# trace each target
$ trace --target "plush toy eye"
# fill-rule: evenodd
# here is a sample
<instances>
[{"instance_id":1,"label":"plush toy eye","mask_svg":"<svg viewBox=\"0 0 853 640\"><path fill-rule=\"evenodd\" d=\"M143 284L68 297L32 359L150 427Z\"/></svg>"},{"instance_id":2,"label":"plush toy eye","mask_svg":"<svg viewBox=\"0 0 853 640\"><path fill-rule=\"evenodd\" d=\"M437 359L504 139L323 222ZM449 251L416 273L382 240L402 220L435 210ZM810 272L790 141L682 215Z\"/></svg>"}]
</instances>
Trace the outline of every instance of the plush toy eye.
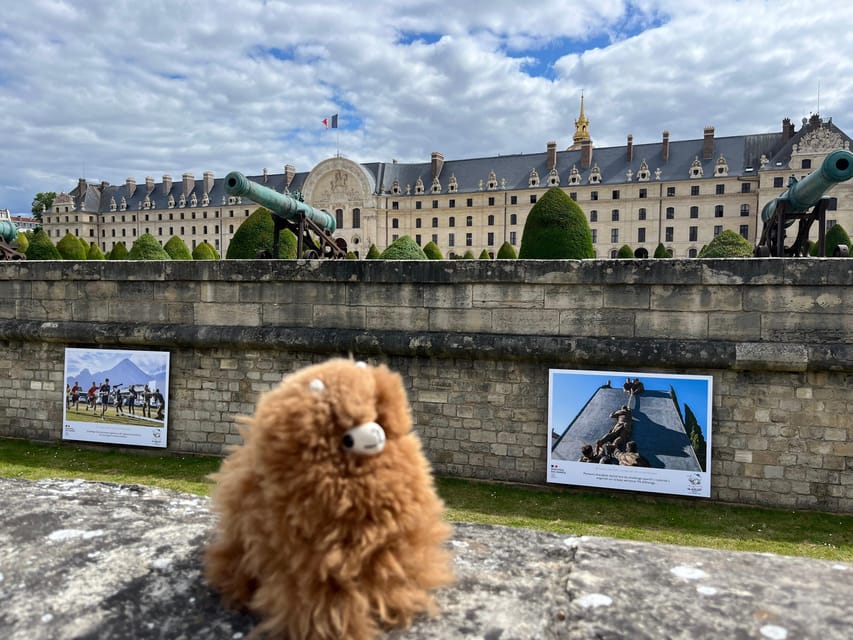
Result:
<instances>
[{"instance_id":1,"label":"plush toy eye","mask_svg":"<svg viewBox=\"0 0 853 640\"><path fill-rule=\"evenodd\" d=\"M355 364L356 367L361 368L365 368L369 365L366 362L362 361L357 361Z\"/></svg>"},{"instance_id":2,"label":"plush toy eye","mask_svg":"<svg viewBox=\"0 0 853 640\"><path fill-rule=\"evenodd\" d=\"M309 384L309 388L313 391L319 393L325 391L326 387L322 380L318 379L313 379Z\"/></svg>"},{"instance_id":3,"label":"plush toy eye","mask_svg":"<svg viewBox=\"0 0 853 640\"><path fill-rule=\"evenodd\" d=\"M351 449L354 445L355 444L354 440L352 436L348 434L345 434L342 440L342 442L343 446L347 449Z\"/></svg>"}]
</instances>

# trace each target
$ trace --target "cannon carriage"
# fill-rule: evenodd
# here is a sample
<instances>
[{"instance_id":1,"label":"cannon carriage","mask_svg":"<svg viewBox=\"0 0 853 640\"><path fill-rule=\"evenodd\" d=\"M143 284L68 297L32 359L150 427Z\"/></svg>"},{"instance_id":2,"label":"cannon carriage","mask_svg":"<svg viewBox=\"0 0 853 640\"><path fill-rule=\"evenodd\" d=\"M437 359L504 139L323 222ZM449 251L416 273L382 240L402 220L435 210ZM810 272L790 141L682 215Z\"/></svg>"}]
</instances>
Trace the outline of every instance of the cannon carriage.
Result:
<instances>
[{"instance_id":1,"label":"cannon carriage","mask_svg":"<svg viewBox=\"0 0 853 640\"><path fill-rule=\"evenodd\" d=\"M290 229L297 238L297 256L304 258L347 258L347 241L332 236L336 228L336 221L334 216L325 210L317 209L304 202L298 197L280 193L251 181L242 173L234 171L225 176L225 191L231 195L246 197L271 211L274 224L274 238L272 256L258 256L262 257L278 257L280 231Z\"/></svg>"},{"instance_id":2,"label":"cannon carriage","mask_svg":"<svg viewBox=\"0 0 853 640\"><path fill-rule=\"evenodd\" d=\"M853 153L843 149L838 149L828 154L819 168L799 181L792 176L785 192L768 202L762 210L761 217L764 225L760 239L754 250L754 256L761 257L808 256L808 243L811 226L818 221L818 244L820 255L825 255L826 222L825 216L829 198L824 194L834 185L853 178ZM799 222L795 239L786 247L786 232L795 222ZM849 251L847 246L833 247L833 255L846 256Z\"/></svg>"},{"instance_id":3,"label":"cannon carriage","mask_svg":"<svg viewBox=\"0 0 853 640\"><path fill-rule=\"evenodd\" d=\"M26 259L26 255L17 250L17 242L18 230L16 225L10 220L0 220L0 260L22 260Z\"/></svg>"}]
</instances>

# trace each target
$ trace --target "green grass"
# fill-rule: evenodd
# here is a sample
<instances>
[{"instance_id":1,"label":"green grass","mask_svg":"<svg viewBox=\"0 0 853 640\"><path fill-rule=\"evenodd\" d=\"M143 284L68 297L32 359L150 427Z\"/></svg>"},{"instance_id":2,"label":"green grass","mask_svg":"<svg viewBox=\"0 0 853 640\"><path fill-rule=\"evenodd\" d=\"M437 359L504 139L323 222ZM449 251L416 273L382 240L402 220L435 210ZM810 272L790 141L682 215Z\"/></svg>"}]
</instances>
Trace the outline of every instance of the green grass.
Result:
<instances>
[{"instance_id":1,"label":"green grass","mask_svg":"<svg viewBox=\"0 0 853 640\"><path fill-rule=\"evenodd\" d=\"M765 552L853 562L853 516L845 515L727 505L629 493L611 494L571 488L548 489L438 478L438 489L446 503L449 520L531 528L569 535L587 535L723 549ZM84 478L90 480L149 485L208 496L214 484L206 477L218 469L221 458L120 452L112 449L61 444L31 443L19 440L0 439L0 476L32 479L51 478Z\"/></svg>"}]
</instances>

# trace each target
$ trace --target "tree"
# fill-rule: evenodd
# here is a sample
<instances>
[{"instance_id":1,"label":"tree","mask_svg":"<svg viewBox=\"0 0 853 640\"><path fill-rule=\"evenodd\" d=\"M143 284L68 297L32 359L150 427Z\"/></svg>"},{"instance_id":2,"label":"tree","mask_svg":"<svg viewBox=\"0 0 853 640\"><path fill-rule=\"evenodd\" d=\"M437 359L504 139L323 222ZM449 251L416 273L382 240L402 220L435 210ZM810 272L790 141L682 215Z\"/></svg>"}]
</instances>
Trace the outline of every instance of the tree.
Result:
<instances>
[{"instance_id":1,"label":"tree","mask_svg":"<svg viewBox=\"0 0 853 640\"><path fill-rule=\"evenodd\" d=\"M434 242L431 241L423 247L423 251L427 258L431 260L443 260L444 258L442 253L439 248Z\"/></svg>"},{"instance_id":2,"label":"tree","mask_svg":"<svg viewBox=\"0 0 853 640\"><path fill-rule=\"evenodd\" d=\"M668 252L665 246L661 242L656 248L653 255L654 258L658 258L660 259L668 257Z\"/></svg>"},{"instance_id":3,"label":"tree","mask_svg":"<svg viewBox=\"0 0 853 640\"><path fill-rule=\"evenodd\" d=\"M480 260L488 260L492 259L489 253L486 249L485 250L484 248L479 257Z\"/></svg>"},{"instance_id":4,"label":"tree","mask_svg":"<svg viewBox=\"0 0 853 640\"><path fill-rule=\"evenodd\" d=\"M19 231L17 235L17 250L21 253L25 254L30 243L30 241L26 233Z\"/></svg>"},{"instance_id":5,"label":"tree","mask_svg":"<svg viewBox=\"0 0 853 640\"><path fill-rule=\"evenodd\" d=\"M365 259L379 259L380 253L377 248L375 244L371 244Z\"/></svg>"},{"instance_id":6,"label":"tree","mask_svg":"<svg viewBox=\"0 0 853 640\"><path fill-rule=\"evenodd\" d=\"M701 428L695 415L689 405L684 405L684 426L700 465L702 471L706 471L707 443L702 433Z\"/></svg>"},{"instance_id":7,"label":"tree","mask_svg":"<svg viewBox=\"0 0 853 640\"><path fill-rule=\"evenodd\" d=\"M56 248L63 260L86 260L86 254L78 238L69 232L57 243Z\"/></svg>"},{"instance_id":8,"label":"tree","mask_svg":"<svg viewBox=\"0 0 853 640\"><path fill-rule=\"evenodd\" d=\"M163 248L155 237L149 233L145 233L136 240L127 256L127 260L170 260L169 255Z\"/></svg>"},{"instance_id":9,"label":"tree","mask_svg":"<svg viewBox=\"0 0 853 640\"><path fill-rule=\"evenodd\" d=\"M104 260L106 259L103 253L99 247L94 241L90 246L89 250L87 254L87 260Z\"/></svg>"},{"instance_id":10,"label":"tree","mask_svg":"<svg viewBox=\"0 0 853 640\"><path fill-rule=\"evenodd\" d=\"M515 250L513 246L506 240L501 246L498 251L497 256L498 259L517 259L517 255Z\"/></svg>"},{"instance_id":11,"label":"tree","mask_svg":"<svg viewBox=\"0 0 853 640\"><path fill-rule=\"evenodd\" d=\"M271 211L263 207L259 207L247 218L240 225L229 244L225 259L257 259L259 252L272 253L274 238L274 224ZM285 259L296 259L297 240L295 236L289 229L285 229L280 233L279 242L279 255L274 257Z\"/></svg>"},{"instance_id":12,"label":"tree","mask_svg":"<svg viewBox=\"0 0 853 640\"><path fill-rule=\"evenodd\" d=\"M849 236L844 228L839 224L835 224L826 232L825 241L825 256L833 256L838 246L843 245L847 246L849 251L851 244Z\"/></svg>"},{"instance_id":13,"label":"tree","mask_svg":"<svg viewBox=\"0 0 853 640\"><path fill-rule=\"evenodd\" d=\"M128 251L123 241L119 241L108 254L107 259L112 260L128 260Z\"/></svg>"},{"instance_id":14,"label":"tree","mask_svg":"<svg viewBox=\"0 0 853 640\"><path fill-rule=\"evenodd\" d=\"M26 255L29 260L61 260L62 257L47 235L42 229L38 229L34 234L27 249Z\"/></svg>"},{"instance_id":15,"label":"tree","mask_svg":"<svg viewBox=\"0 0 853 640\"><path fill-rule=\"evenodd\" d=\"M192 260L193 256L186 244L179 236L174 235L164 244L163 248L172 260Z\"/></svg>"},{"instance_id":16,"label":"tree","mask_svg":"<svg viewBox=\"0 0 853 640\"><path fill-rule=\"evenodd\" d=\"M721 258L744 257L752 257L754 248L751 243L737 233L731 230L724 230L715 237L698 255L699 258Z\"/></svg>"},{"instance_id":17,"label":"tree","mask_svg":"<svg viewBox=\"0 0 853 640\"><path fill-rule=\"evenodd\" d=\"M426 260L427 257L422 249L418 245L411 236L404 235L390 245L380 254L379 258L385 260Z\"/></svg>"},{"instance_id":18,"label":"tree","mask_svg":"<svg viewBox=\"0 0 853 640\"><path fill-rule=\"evenodd\" d=\"M38 192L32 201L31 210L35 218L41 221L42 217L42 214L50 209L56 196L56 192Z\"/></svg>"},{"instance_id":19,"label":"tree","mask_svg":"<svg viewBox=\"0 0 853 640\"><path fill-rule=\"evenodd\" d=\"M204 240L202 243L198 244L192 253L192 259L197 260L219 260L220 256L214 247Z\"/></svg>"},{"instance_id":20,"label":"tree","mask_svg":"<svg viewBox=\"0 0 853 640\"><path fill-rule=\"evenodd\" d=\"M626 245L621 246L618 252L616 257L620 259L628 259L634 257L634 253L630 246Z\"/></svg>"},{"instance_id":21,"label":"tree","mask_svg":"<svg viewBox=\"0 0 853 640\"><path fill-rule=\"evenodd\" d=\"M579 206L560 187L551 187L533 206L527 218L523 232L519 258L524 259L585 259L594 257L594 252L590 228L585 216Z\"/></svg>"}]
</instances>

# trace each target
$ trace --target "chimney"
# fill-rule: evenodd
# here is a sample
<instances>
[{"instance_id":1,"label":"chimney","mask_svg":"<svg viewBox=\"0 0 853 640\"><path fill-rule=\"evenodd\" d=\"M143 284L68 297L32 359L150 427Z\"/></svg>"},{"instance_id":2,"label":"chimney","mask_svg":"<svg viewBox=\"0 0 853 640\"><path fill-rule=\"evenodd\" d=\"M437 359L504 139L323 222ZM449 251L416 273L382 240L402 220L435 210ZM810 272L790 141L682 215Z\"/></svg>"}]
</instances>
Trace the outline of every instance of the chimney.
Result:
<instances>
[{"instance_id":1,"label":"chimney","mask_svg":"<svg viewBox=\"0 0 853 640\"><path fill-rule=\"evenodd\" d=\"M556 141L549 141L547 144L547 165L549 170L555 170L557 163L557 145Z\"/></svg>"},{"instance_id":2,"label":"chimney","mask_svg":"<svg viewBox=\"0 0 853 640\"><path fill-rule=\"evenodd\" d=\"M703 160L710 160L713 158L714 144L714 134L715 130L713 126L706 126L704 129L703 154Z\"/></svg>"},{"instance_id":3,"label":"chimney","mask_svg":"<svg viewBox=\"0 0 853 640\"><path fill-rule=\"evenodd\" d=\"M789 117L785 117L782 122L782 143L784 144L793 137L794 133L794 126Z\"/></svg>"},{"instance_id":4,"label":"chimney","mask_svg":"<svg viewBox=\"0 0 853 640\"><path fill-rule=\"evenodd\" d=\"M288 164L284 166L285 182L285 186L289 188L295 176L296 171L294 165Z\"/></svg>"},{"instance_id":5,"label":"chimney","mask_svg":"<svg viewBox=\"0 0 853 640\"><path fill-rule=\"evenodd\" d=\"M150 176L146 176L145 180L146 186L146 196L152 193L155 185L154 178Z\"/></svg>"},{"instance_id":6,"label":"chimney","mask_svg":"<svg viewBox=\"0 0 853 640\"><path fill-rule=\"evenodd\" d=\"M265 185L268 181L268 170L265 166L263 169L263 182Z\"/></svg>"},{"instance_id":7,"label":"chimney","mask_svg":"<svg viewBox=\"0 0 853 640\"><path fill-rule=\"evenodd\" d=\"M162 187L164 195L169 195L172 188L172 179L170 175L163 175L162 182Z\"/></svg>"},{"instance_id":8,"label":"chimney","mask_svg":"<svg viewBox=\"0 0 853 640\"><path fill-rule=\"evenodd\" d=\"M214 184L214 175L212 171L207 171L203 173L203 190L204 194L210 194L213 188Z\"/></svg>"},{"instance_id":9,"label":"chimney","mask_svg":"<svg viewBox=\"0 0 853 640\"><path fill-rule=\"evenodd\" d=\"M136 188L136 182L134 178L126 178L126 196L129 198L133 196Z\"/></svg>"},{"instance_id":10,"label":"chimney","mask_svg":"<svg viewBox=\"0 0 853 640\"><path fill-rule=\"evenodd\" d=\"M82 198L85 196L87 188L87 183L85 178L78 178L78 197Z\"/></svg>"},{"instance_id":11,"label":"chimney","mask_svg":"<svg viewBox=\"0 0 853 640\"><path fill-rule=\"evenodd\" d=\"M182 175L183 191L183 195L186 199L194 189L194 175L190 173L185 173Z\"/></svg>"},{"instance_id":12,"label":"chimney","mask_svg":"<svg viewBox=\"0 0 853 640\"><path fill-rule=\"evenodd\" d=\"M587 169L591 167L592 161L592 145L591 140L587 138L581 141L581 169Z\"/></svg>"},{"instance_id":13,"label":"chimney","mask_svg":"<svg viewBox=\"0 0 853 640\"><path fill-rule=\"evenodd\" d=\"M664 162L667 162L669 158L669 131L663 131L662 136L662 158Z\"/></svg>"},{"instance_id":14,"label":"chimney","mask_svg":"<svg viewBox=\"0 0 853 640\"><path fill-rule=\"evenodd\" d=\"M628 133L627 138L626 162L630 163L633 161L633 135Z\"/></svg>"},{"instance_id":15,"label":"chimney","mask_svg":"<svg viewBox=\"0 0 853 640\"><path fill-rule=\"evenodd\" d=\"M431 157L431 171L433 180L440 177L444 162L444 156L439 152L432 152Z\"/></svg>"}]
</instances>

